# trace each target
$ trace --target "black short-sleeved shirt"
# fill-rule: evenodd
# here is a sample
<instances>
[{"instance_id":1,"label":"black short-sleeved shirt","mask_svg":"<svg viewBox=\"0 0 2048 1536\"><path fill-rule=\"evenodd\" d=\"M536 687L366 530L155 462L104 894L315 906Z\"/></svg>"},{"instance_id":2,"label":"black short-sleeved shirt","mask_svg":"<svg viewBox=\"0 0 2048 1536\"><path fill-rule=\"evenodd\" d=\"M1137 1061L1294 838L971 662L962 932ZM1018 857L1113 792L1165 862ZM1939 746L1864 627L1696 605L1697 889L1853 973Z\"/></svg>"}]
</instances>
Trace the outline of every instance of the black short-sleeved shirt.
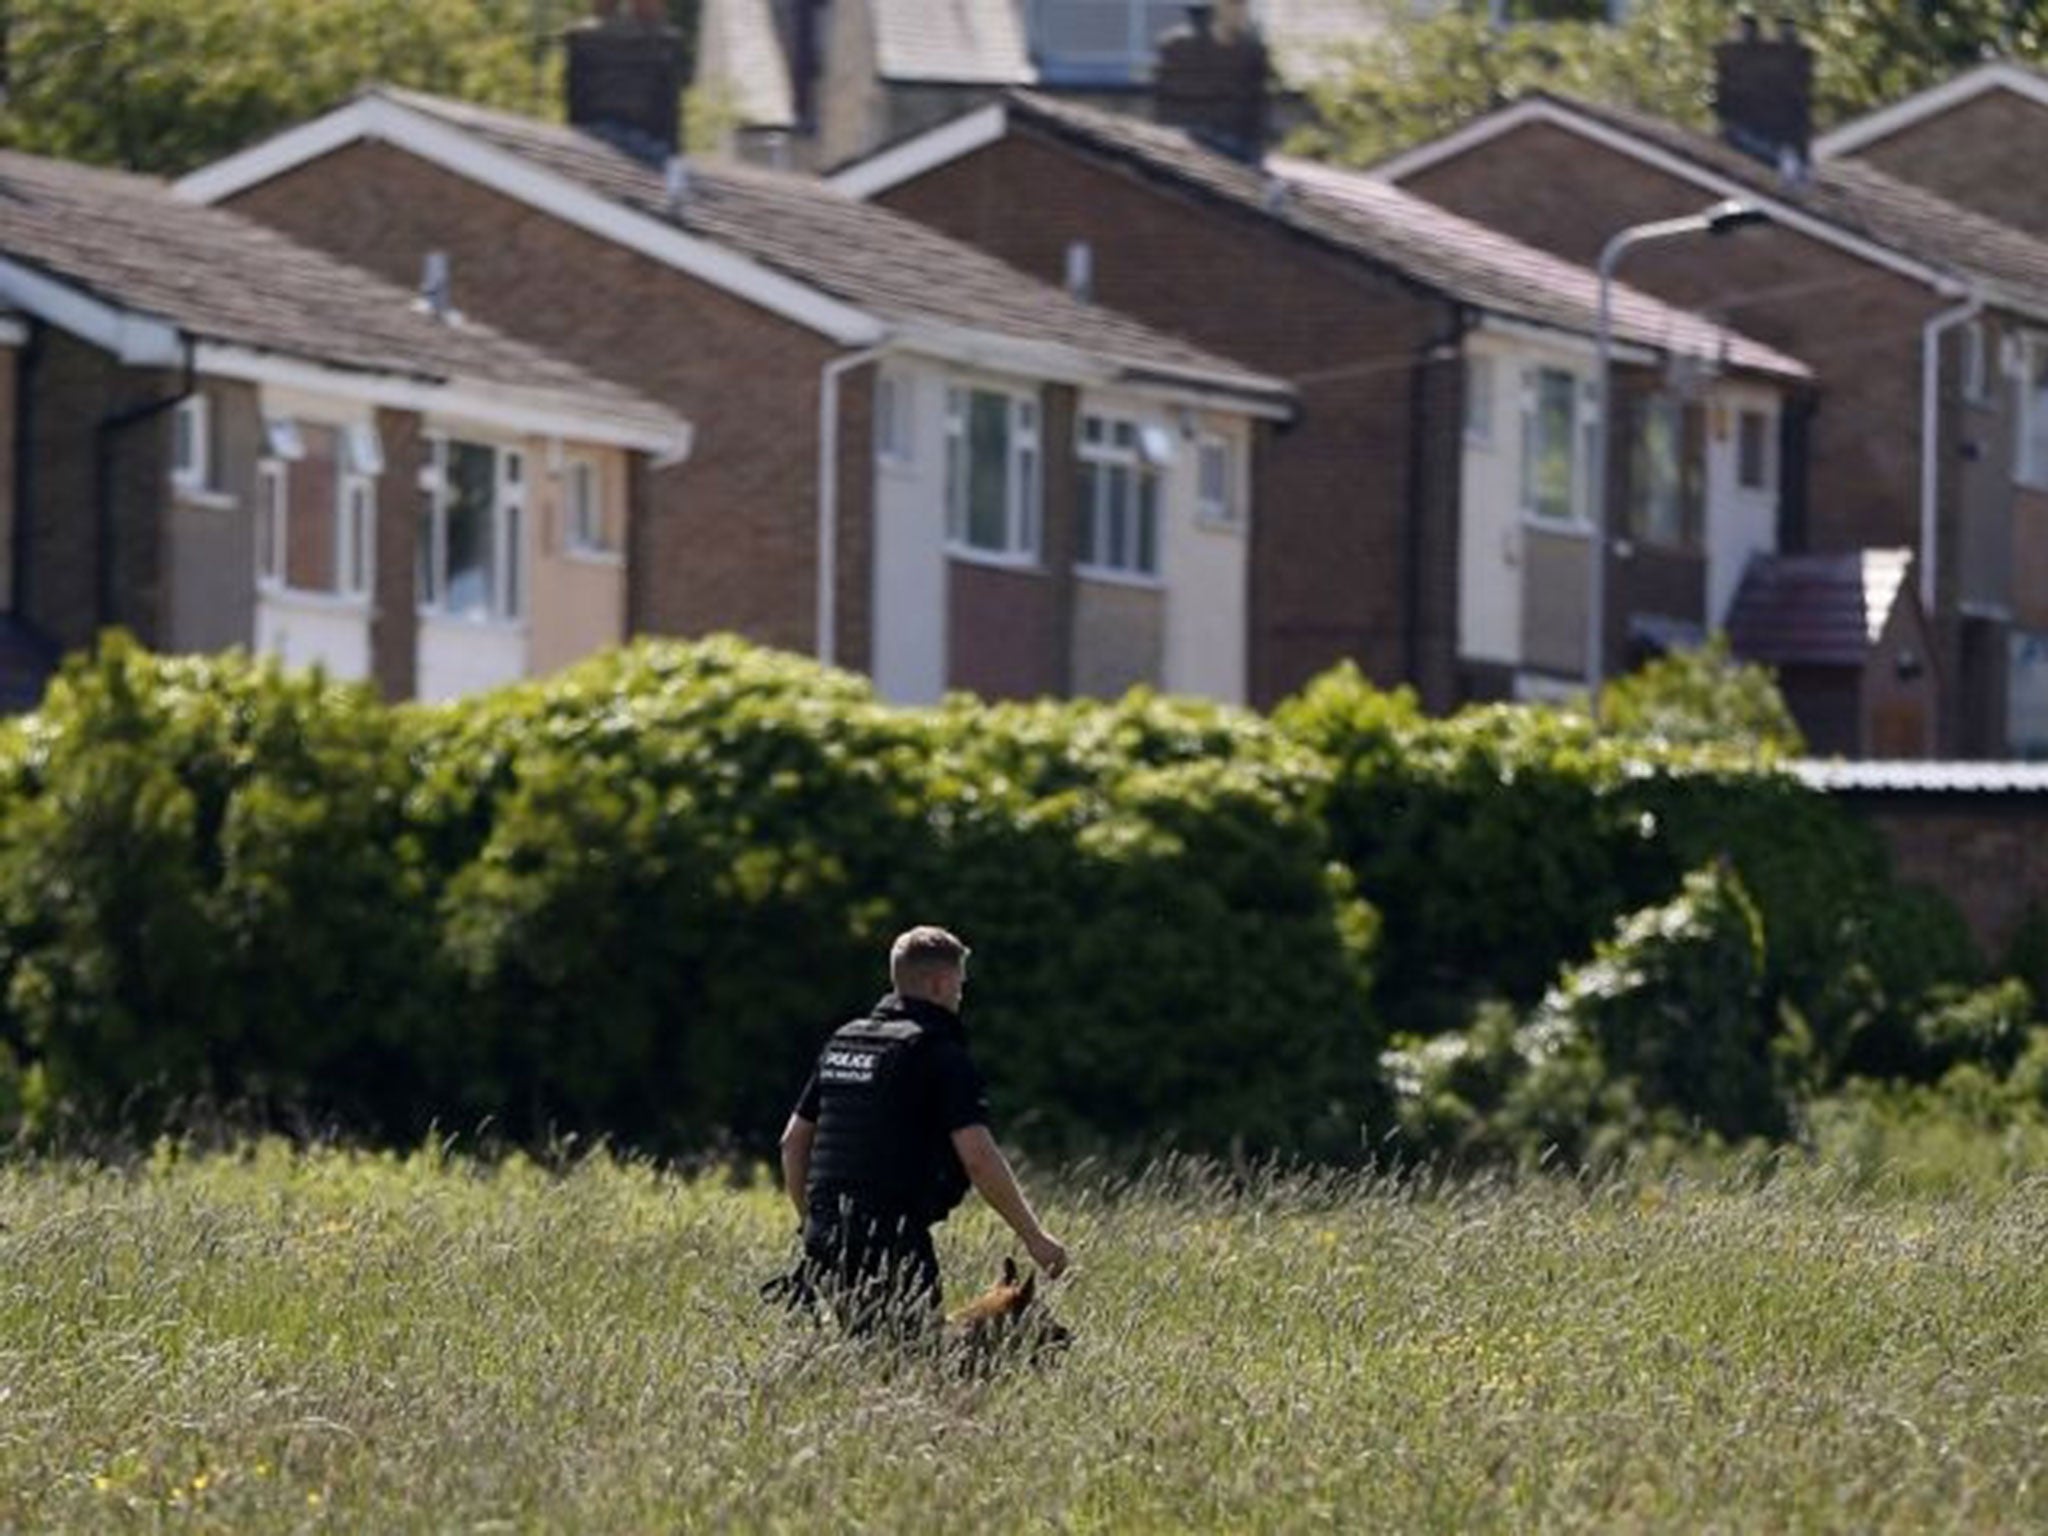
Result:
<instances>
[{"instance_id":1,"label":"black short-sleeved shirt","mask_svg":"<svg viewBox=\"0 0 2048 1536\"><path fill-rule=\"evenodd\" d=\"M989 1112L984 1085L968 1051L963 1025L957 1015L937 1004L889 993L876 1004L870 1016L883 1019L911 1019L924 1026L931 1037L926 1046L933 1090L933 1108L941 1129L948 1133L976 1125L988 1125ZM794 1113L815 1124L821 1113L820 1085L815 1067L800 1097Z\"/></svg>"}]
</instances>

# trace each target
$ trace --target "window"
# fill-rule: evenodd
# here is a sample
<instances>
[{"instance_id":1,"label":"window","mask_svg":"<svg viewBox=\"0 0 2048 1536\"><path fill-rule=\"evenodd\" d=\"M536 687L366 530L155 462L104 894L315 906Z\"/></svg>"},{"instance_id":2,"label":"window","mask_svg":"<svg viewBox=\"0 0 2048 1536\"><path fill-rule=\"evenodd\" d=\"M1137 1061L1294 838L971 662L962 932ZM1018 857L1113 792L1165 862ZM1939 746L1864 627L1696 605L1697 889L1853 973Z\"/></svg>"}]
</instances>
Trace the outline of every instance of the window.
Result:
<instances>
[{"instance_id":1,"label":"window","mask_svg":"<svg viewBox=\"0 0 2048 1536\"><path fill-rule=\"evenodd\" d=\"M562 487L564 544L569 553L587 556L612 556L619 553L619 541L612 525L604 492L603 477L597 464L588 460L571 460L563 471Z\"/></svg>"},{"instance_id":2,"label":"window","mask_svg":"<svg viewBox=\"0 0 2048 1536\"><path fill-rule=\"evenodd\" d=\"M1581 439L1593 429L1579 411L1579 384L1575 375L1561 369L1541 368L1528 374L1525 394L1521 489L1524 512L1545 521L1565 523L1581 519Z\"/></svg>"},{"instance_id":3,"label":"window","mask_svg":"<svg viewBox=\"0 0 2048 1536\"><path fill-rule=\"evenodd\" d=\"M1204 522L1232 526L1240 525L1242 512L1235 482L1235 460L1228 439L1204 435L1197 444L1197 518Z\"/></svg>"},{"instance_id":4,"label":"window","mask_svg":"<svg viewBox=\"0 0 2048 1536\"><path fill-rule=\"evenodd\" d=\"M524 613L524 456L518 451L446 438L433 439L429 490L420 515L417 580L420 607L445 617L515 622Z\"/></svg>"},{"instance_id":5,"label":"window","mask_svg":"<svg viewBox=\"0 0 2048 1536\"><path fill-rule=\"evenodd\" d=\"M2038 487L2048 487L2048 337L2029 336L2024 343L2019 408L2018 476L2023 482Z\"/></svg>"},{"instance_id":6,"label":"window","mask_svg":"<svg viewBox=\"0 0 2048 1536\"><path fill-rule=\"evenodd\" d=\"M1157 576L1159 567L1160 464L1166 449L1157 436L1129 420L1084 414L1079 449L1080 488L1077 535L1077 564L1084 568L1127 575Z\"/></svg>"},{"instance_id":7,"label":"window","mask_svg":"<svg viewBox=\"0 0 2048 1536\"><path fill-rule=\"evenodd\" d=\"M1964 400L1981 403L1989 396L1989 373L1986 329L1982 321L1972 321L1961 329L1960 387Z\"/></svg>"},{"instance_id":8,"label":"window","mask_svg":"<svg viewBox=\"0 0 2048 1536\"><path fill-rule=\"evenodd\" d=\"M949 538L956 548L1017 560L1033 559L1038 552L1040 487L1039 420L1036 401L987 389L951 387L947 396L946 500Z\"/></svg>"},{"instance_id":9,"label":"window","mask_svg":"<svg viewBox=\"0 0 2048 1536\"><path fill-rule=\"evenodd\" d=\"M375 481L356 467L362 460L351 446L350 429L274 418L265 425L269 454L259 462L255 513L258 575L262 585L298 593L360 600L368 598L374 578Z\"/></svg>"},{"instance_id":10,"label":"window","mask_svg":"<svg viewBox=\"0 0 2048 1536\"><path fill-rule=\"evenodd\" d=\"M1771 489L1774 479L1772 463L1773 420L1770 414L1762 410L1746 409L1739 412L1737 422L1737 483L1742 490L1762 491Z\"/></svg>"},{"instance_id":11,"label":"window","mask_svg":"<svg viewBox=\"0 0 2048 1536\"><path fill-rule=\"evenodd\" d=\"M1484 355L1467 355L1464 365L1465 421L1464 430L1467 443L1483 446L1491 444L1493 437L1494 362L1492 358Z\"/></svg>"},{"instance_id":12,"label":"window","mask_svg":"<svg viewBox=\"0 0 2048 1536\"><path fill-rule=\"evenodd\" d=\"M1656 396L1639 403L1629 456L1629 527L1632 536L1649 545L1675 549L1695 549L1699 543L1704 509L1704 437L1700 410L1669 396Z\"/></svg>"},{"instance_id":13,"label":"window","mask_svg":"<svg viewBox=\"0 0 2048 1536\"><path fill-rule=\"evenodd\" d=\"M1186 23L1186 0L1030 0L1031 49L1049 79L1129 81L1143 79L1150 73L1160 36Z\"/></svg>"},{"instance_id":14,"label":"window","mask_svg":"<svg viewBox=\"0 0 2048 1536\"><path fill-rule=\"evenodd\" d=\"M887 372L877 375L874 391L875 456L882 464L907 465L912 459L911 411L912 388L909 380Z\"/></svg>"},{"instance_id":15,"label":"window","mask_svg":"<svg viewBox=\"0 0 2048 1536\"><path fill-rule=\"evenodd\" d=\"M191 492L208 490L211 485L210 411L207 398L202 394L194 394L179 402L173 414L172 484L178 490Z\"/></svg>"}]
</instances>

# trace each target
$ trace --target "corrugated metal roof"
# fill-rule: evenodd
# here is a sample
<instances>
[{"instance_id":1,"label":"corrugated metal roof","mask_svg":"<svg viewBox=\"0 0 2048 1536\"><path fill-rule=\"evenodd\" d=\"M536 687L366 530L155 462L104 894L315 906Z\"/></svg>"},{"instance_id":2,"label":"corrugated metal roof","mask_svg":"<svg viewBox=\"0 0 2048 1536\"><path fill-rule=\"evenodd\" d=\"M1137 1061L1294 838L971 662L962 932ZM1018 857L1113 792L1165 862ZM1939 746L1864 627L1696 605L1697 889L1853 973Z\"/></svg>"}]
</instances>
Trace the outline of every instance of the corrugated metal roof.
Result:
<instances>
[{"instance_id":1,"label":"corrugated metal roof","mask_svg":"<svg viewBox=\"0 0 2048 1536\"><path fill-rule=\"evenodd\" d=\"M1827 792L1942 794L2048 794L2048 763L2008 761L1891 760L1837 761L1801 760L1788 765L1791 771L1811 788Z\"/></svg>"}]
</instances>

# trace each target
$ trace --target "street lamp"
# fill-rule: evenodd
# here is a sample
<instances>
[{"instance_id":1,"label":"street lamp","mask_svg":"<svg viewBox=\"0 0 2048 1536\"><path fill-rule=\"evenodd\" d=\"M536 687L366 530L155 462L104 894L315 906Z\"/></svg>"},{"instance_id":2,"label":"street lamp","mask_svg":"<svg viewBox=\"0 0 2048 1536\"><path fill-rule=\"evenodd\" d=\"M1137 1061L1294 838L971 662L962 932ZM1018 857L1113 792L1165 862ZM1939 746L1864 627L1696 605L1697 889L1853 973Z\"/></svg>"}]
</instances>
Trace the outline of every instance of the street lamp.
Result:
<instances>
[{"instance_id":1,"label":"street lamp","mask_svg":"<svg viewBox=\"0 0 2048 1536\"><path fill-rule=\"evenodd\" d=\"M1655 241L1699 234L1719 236L1769 219L1758 205L1730 198L1693 215L1639 224L1620 230L1606 242L1597 261L1598 289L1596 336L1596 393L1589 506L1590 527L1586 633L1589 706L1596 727L1600 720L1604 665L1605 594L1608 529L1607 500L1611 347L1611 292L1614 269L1628 249Z\"/></svg>"}]
</instances>

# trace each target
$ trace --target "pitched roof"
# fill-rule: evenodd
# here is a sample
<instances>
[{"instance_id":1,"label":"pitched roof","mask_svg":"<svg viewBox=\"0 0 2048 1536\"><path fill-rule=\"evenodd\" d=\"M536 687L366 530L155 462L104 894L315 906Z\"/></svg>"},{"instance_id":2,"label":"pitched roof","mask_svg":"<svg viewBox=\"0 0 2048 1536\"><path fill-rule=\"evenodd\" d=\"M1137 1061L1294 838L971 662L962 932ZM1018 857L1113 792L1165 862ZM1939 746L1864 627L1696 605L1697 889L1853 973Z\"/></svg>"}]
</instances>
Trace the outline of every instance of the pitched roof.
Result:
<instances>
[{"instance_id":1,"label":"pitched roof","mask_svg":"<svg viewBox=\"0 0 2048 1536\"><path fill-rule=\"evenodd\" d=\"M797 123L788 62L770 10L770 0L703 0L700 14L697 80L715 80L730 99L726 102L744 127L789 130Z\"/></svg>"},{"instance_id":2,"label":"pitched roof","mask_svg":"<svg viewBox=\"0 0 2048 1536\"><path fill-rule=\"evenodd\" d=\"M1400 180L1411 169L1446 157L1534 114L1564 126L1587 125L1625 143L1630 141L1701 177L1703 185L1732 190L1891 255L1926 276L1981 290L1989 301L2048 318L2048 244L1855 160L1822 160L1792 178L1725 143L1649 113L1538 90L1432 143L1395 157L1374 171L1383 179Z\"/></svg>"},{"instance_id":3,"label":"pitched roof","mask_svg":"<svg viewBox=\"0 0 2048 1536\"><path fill-rule=\"evenodd\" d=\"M121 311L160 320L193 339L350 371L438 384L463 381L632 421L669 437L684 429L679 417L642 397L478 324L442 322L416 309L410 293L232 212L188 203L155 179L0 150L0 259L14 267L16 283L29 273Z\"/></svg>"},{"instance_id":4,"label":"pitched roof","mask_svg":"<svg viewBox=\"0 0 2048 1536\"><path fill-rule=\"evenodd\" d=\"M664 172L590 134L516 115L389 88L374 93L406 109L437 119L645 217L715 243L763 267L884 320L910 341L946 333L977 333L1111 363L1132 381L1178 382L1222 388L1280 404L1292 396L1287 385L1105 309L1085 304L978 250L882 208L853 200L814 177L747 167L690 165L682 196L672 199Z\"/></svg>"},{"instance_id":5,"label":"pitched roof","mask_svg":"<svg viewBox=\"0 0 2048 1536\"><path fill-rule=\"evenodd\" d=\"M1816 157L1827 158L1850 154L1985 94L2001 90L2041 104L2048 104L2048 75L2013 60L1994 60L1971 67L1947 80L1844 123L1816 139L1813 147Z\"/></svg>"},{"instance_id":6,"label":"pitched roof","mask_svg":"<svg viewBox=\"0 0 2048 1536\"><path fill-rule=\"evenodd\" d=\"M868 0L876 52L875 71L883 80L998 85L1029 83L1036 79L1020 4L977 0Z\"/></svg>"},{"instance_id":7,"label":"pitched roof","mask_svg":"<svg viewBox=\"0 0 2048 1536\"><path fill-rule=\"evenodd\" d=\"M1592 334L1598 320L1596 275L1368 176L1278 156L1256 167L1211 150L1185 131L1023 92L1012 92L1003 105L1021 120L1155 177L1279 225L1346 256L1360 258L1489 313L1579 335ZM1627 286L1612 287L1615 338L1653 349L1721 359L1733 367L1800 380L1810 373L1798 360Z\"/></svg>"},{"instance_id":8,"label":"pitched roof","mask_svg":"<svg viewBox=\"0 0 2048 1536\"><path fill-rule=\"evenodd\" d=\"M1907 549L1868 549L1836 554L1758 555L1751 558L1730 610L1727 629L1732 649L1741 658L1776 665L1862 666L1881 635L1897 603L1911 592L1906 580L1913 558Z\"/></svg>"}]
</instances>

